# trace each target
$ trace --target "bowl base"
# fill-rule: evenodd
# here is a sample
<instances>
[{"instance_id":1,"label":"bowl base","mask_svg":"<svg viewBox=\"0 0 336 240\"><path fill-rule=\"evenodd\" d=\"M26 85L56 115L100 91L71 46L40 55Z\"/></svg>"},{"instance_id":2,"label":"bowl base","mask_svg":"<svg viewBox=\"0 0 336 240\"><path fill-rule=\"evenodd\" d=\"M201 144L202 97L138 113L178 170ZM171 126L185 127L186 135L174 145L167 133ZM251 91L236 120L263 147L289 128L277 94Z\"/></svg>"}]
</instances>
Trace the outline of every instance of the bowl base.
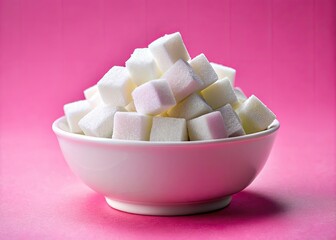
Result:
<instances>
[{"instance_id":1,"label":"bowl base","mask_svg":"<svg viewBox=\"0 0 336 240\"><path fill-rule=\"evenodd\" d=\"M188 203L184 204L166 205L149 205L138 203L132 203L119 201L111 199L106 196L106 201L110 207L121 211L135 214L146 215L172 216L177 215L183 215L198 214L218 210L227 206L231 202L232 196L225 196L225 197L214 200L202 202Z\"/></svg>"}]
</instances>

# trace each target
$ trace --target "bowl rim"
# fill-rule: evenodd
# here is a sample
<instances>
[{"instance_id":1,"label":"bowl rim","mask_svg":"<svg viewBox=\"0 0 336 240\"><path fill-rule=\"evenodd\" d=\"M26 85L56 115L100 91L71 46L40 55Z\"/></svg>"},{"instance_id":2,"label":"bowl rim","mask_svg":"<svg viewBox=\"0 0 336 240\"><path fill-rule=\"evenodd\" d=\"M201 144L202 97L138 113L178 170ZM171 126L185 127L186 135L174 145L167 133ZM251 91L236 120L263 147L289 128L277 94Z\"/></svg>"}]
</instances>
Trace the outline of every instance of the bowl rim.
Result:
<instances>
[{"instance_id":1,"label":"bowl rim","mask_svg":"<svg viewBox=\"0 0 336 240\"><path fill-rule=\"evenodd\" d=\"M57 136L60 136L68 139L87 142L104 144L123 145L127 146L132 145L160 146L170 146L172 145L177 146L202 145L206 144L221 143L229 143L233 142L251 140L260 138L265 137L274 133L280 128L280 123L276 118L272 123L267 129L262 131L242 136L228 138L208 140L186 141L173 141L169 142L159 141L155 142L134 140L126 140L107 138L102 138L90 136L68 132L60 128L59 125L62 122L67 124L65 115L55 120L52 125L52 129Z\"/></svg>"}]
</instances>

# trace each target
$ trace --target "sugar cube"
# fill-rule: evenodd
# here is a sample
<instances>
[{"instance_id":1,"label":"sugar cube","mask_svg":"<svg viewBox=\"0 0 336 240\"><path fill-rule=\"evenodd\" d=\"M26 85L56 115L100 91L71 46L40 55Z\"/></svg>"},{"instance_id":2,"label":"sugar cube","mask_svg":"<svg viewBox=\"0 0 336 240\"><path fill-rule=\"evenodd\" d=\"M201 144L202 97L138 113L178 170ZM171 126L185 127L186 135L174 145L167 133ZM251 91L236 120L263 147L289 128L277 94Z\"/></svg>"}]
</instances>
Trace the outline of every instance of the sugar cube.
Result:
<instances>
[{"instance_id":1,"label":"sugar cube","mask_svg":"<svg viewBox=\"0 0 336 240\"><path fill-rule=\"evenodd\" d=\"M235 93L238 101L240 102L244 102L247 98L245 94L244 93L241 88L237 87L235 87L234 90Z\"/></svg>"},{"instance_id":2,"label":"sugar cube","mask_svg":"<svg viewBox=\"0 0 336 240\"><path fill-rule=\"evenodd\" d=\"M187 120L203 115L212 111L212 108L204 101L202 97L200 97L197 93L193 93L182 101L172 108L167 112L170 117L181 118L183 118Z\"/></svg>"},{"instance_id":3,"label":"sugar cube","mask_svg":"<svg viewBox=\"0 0 336 240\"><path fill-rule=\"evenodd\" d=\"M140 49L135 49L133 53L130 58L126 61L125 65L134 83L139 86L140 85L150 80L157 79L161 75L158 67L149 49L147 48L138 48Z\"/></svg>"},{"instance_id":4,"label":"sugar cube","mask_svg":"<svg viewBox=\"0 0 336 240\"><path fill-rule=\"evenodd\" d=\"M158 117L153 117L153 121L150 136L150 141L187 141L188 139L186 120L182 118L159 117Z\"/></svg>"},{"instance_id":5,"label":"sugar cube","mask_svg":"<svg viewBox=\"0 0 336 240\"><path fill-rule=\"evenodd\" d=\"M136 86L131 80L130 76L126 68L118 66L114 66L108 71L98 83L98 89L101 97L104 102L109 105L116 106L125 106L130 103L132 99L131 97L131 93Z\"/></svg>"},{"instance_id":6,"label":"sugar cube","mask_svg":"<svg viewBox=\"0 0 336 240\"><path fill-rule=\"evenodd\" d=\"M237 98L237 102L233 104L232 105L233 109L237 112L240 107L242 104L247 98L243 91L238 87L235 87L234 90L235 94Z\"/></svg>"},{"instance_id":7,"label":"sugar cube","mask_svg":"<svg viewBox=\"0 0 336 240\"><path fill-rule=\"evenodd\" d=\"M84 90L84 95L86 100L90 99L95 94L98 92L98 86L96 85L94 85Z\"/></svg>"},{"instance_id":8,"label":"sugar cube","mask_svg":"<svg viewBox=\"0 0 336 240\"><path fill-rule=\"evenodd\" d=\"M94 85L84 90L84 94L85 98L91 105L94 108L99 105L103 104L103 102L101 98L98 90L98 86L96 85Z\"/></svg>"},{"instance_id":9,"label":"sugar cube","mask_svg":"<svg viewBox=\"0 0 336 240\"><path fill-rule=\"evenodd\" d=\"M189 54L183 42L181 34L178 32L166 35L152 42L148 47L162 72L166 72L177 60L182 59L188 61L190 58Z\"/></svg>"},{"instance_id":10,"label":"sugar cube","mask_svg":"<svg viewBox=\"0 0 336 240\"><path fill-rule=\"evenodd\" d=\"M191 66L197 75L200 77L204 84L203 87L204 88L210 85L215 82L218 78L218 77L215 71L204 54L202 53L191 60L190 63Z\"/></svg>"},{"instance_id":11,"label":"sugar cube","mask_svg":"<svg viewBox=\"0 0 336 240\"><path fill-rule=\"evenodd\" d=\"M180 58L170 69L169 67L168 71L161 77L167 80L171 88L177 102L178 102L197 90L199 90L203 85L203 83L199 76L195 73L189 64L185 61L181 59Z\"/></svg>"},{"instance_id":12,"label":"sugar cube","mask_svg":"<svg viewBox=\"0 0 336 240\"><path fill-rule=\"evenodd\" d=\"M233 137L245 135L245 132L241 124L240 120L238 116L235 112L230 104L226 104L226 105L216 110L219 111L221 113L224 121L224 124L227 134L228 137Z\"/></svg>"},{"instance_id":13,"label":"sugar cube","mask_svg":"<svg viewBox=\"0 0 336 240\"><path fill-rule=\"evenodd\" d=\"M220 64L211 62L211 64L215 71L218 76L219 80L220 79L227 77L228 77L231 82L232 86L234 86L236 73L236 70L230 67L224 66Z\"/></svg>"},{"instance_id":14,"label":"sugar cube","mask_svg":"<svg viewBox=\"0 0 336 240\"><path fill-rule=\"evenodd\" d=\"M259 100L256 96L252 95L246 100L244 102L240 107L238 110L238 115L242 123L244 129L247 134L248 134L264 130L274 121L276 117L274 113L269 109L268 109L266 105Z\"/></svg>"},{"instance_id":15,"label":"sugar cube","mask_svg":"<svg viewBox=\"0 0 336 240\"><path fill-rule=\"evenodd\" d=\"M227 134L224 124L223 118L220 112L219 111L215 111L187 121L187 127L190 141L200 140L204 140L217 139L224 138L228 137Z\"/></svg>"},{"instance_id":16,"label":"sugar cube","mask_svg":"<svg viewBox=\"0 0 336 240\"><path fill-rule=\"evenodd\" d=\"M81 129L84 133L85 135L97 137L110 138L112 137L113 125L114 120L114 116L117 111L124 111L126 110L122 107L116 107L109 105L102 105L97 107L84 116L79 122L78 124Z\"/></svg>"},{"instance_id":17,"label":"sugar cube","mask_svg":"<svg viewBox=\"0 0 336 240\"><path fill-rule=\"evenodd\" d=\"M152 124L152 117L138 113L134 112L116 112L114 118L113 133L112 138L114 139L133 140L137 140L148 141L150 136L150 132Z\"/></svg>"},{"instance_id":18,"label":"sugar cube","mask_svg":"<svg viewBox=\"0 0 336 240\"><path fill-rule=\"evenodd\" d=\"M99 92L94 93L88 100L87 98L87 100L93 108L98 107L96 106L104 105L104 103L100 96Z\"/></svg>"},{"instance_id":19,"label":"sugar cube","mask_svg":"<svg viewBox=\"0 0 336 240\"><path fill-rule=\"evenodd\" d=\"M229 103L229 104L233 105L237 102L237 98L234 91L232 86L231 83L228 78L223 78L225 79L220 79L205 89L201 91L201 93L207 103L214 109L220 108L221 107Z\"/></svg>"},{"instance_id":20,"label":"sugar cube","mask_svg":"<svg viewBox=\"0 0 336 240\"><path fill-rule=\"evenodd\" d=\"M64 105L64 111L67 121L69 128L72 133L82 133L82 129L78 126L78 122L93 108L87 100L81 100L75 102L69 103Z\"/></svg>"},{"instance_id":21,"label":"sugar cube","mask_svg":"<svg viewBox=\"0 0 336 240\"><path fill-rule=\"evenodd\" d=\"M168 83L165 79L156 79L158 80L153 80L146 83L142 85L137 87L132 93L133 98L135 107L137 112L144 114L152 115L156 115L168 110L169 108L173 107L176 103L174 96L170 87Z\"/></svg>"}]
</instances>

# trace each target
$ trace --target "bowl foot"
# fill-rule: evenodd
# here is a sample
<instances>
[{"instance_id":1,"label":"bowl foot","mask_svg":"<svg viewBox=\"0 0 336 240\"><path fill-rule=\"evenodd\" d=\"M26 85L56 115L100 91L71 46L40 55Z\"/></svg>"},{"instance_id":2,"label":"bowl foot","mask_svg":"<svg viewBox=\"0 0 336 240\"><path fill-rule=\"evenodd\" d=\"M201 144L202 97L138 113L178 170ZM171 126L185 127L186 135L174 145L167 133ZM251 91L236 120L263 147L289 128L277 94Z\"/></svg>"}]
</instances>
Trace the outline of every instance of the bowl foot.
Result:
<instances>
[{"instance_id":1,"label":"bowl foot","mask_svg":"<svg viewBox=\"0 0 336 240\"><path fill-rule=\"evenodd\" d=\"M132 203L119 201L111 199L106 196L106 200L109 206L118 210L130 213L145 215L158 215L165 216L182 215L186 215L203 213L221 209L227 206L231 202L232 196L228 196L214 200L202 202L188 203L184 204L166 205L148 205L140 203Z\"/></svg>"}]
</instances>

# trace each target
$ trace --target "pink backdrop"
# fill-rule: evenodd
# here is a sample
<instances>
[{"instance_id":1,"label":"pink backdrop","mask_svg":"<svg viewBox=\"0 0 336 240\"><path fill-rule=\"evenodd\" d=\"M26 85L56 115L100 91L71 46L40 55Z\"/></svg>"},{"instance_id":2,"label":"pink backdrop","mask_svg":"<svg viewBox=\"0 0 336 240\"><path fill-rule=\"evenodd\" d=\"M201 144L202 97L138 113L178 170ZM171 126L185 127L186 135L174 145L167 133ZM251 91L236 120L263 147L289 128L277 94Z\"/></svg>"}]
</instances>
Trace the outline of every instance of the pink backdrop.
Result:
<instances>
[{"instance_id":1,"label":"pink backdrop","mask_svg":"<svg viewBox=\"0 0 336 240\"><path fill-rule=\"evenodd\" d=\"M260 239L331 239L336 237L336 163L335 157L336 87L336 0L224 0L220 1L202 0L161 1L149 0L116 1L60 0L0 0L0 213L0 239L70 239L135 238L154 239L215 239L228 238L246 239L254 236ZM237 68L236 85L244 89L248 95L254 93L266 103L277 115L281 123L281 129L267 165L255 182L243 192L234 196L232 204L222 211L195 216L166 218L137 216L119 212L108 207L101 196L94 193L73 176L64 161L51 128L52 121L62 115L63 104L82 98L82 91L96 82L112 65L121 65L127 60L134 48L143 47L159 36L176 31L181 32L191 57L203 52L212 61Z\"/></svg>"}]
</instances>

